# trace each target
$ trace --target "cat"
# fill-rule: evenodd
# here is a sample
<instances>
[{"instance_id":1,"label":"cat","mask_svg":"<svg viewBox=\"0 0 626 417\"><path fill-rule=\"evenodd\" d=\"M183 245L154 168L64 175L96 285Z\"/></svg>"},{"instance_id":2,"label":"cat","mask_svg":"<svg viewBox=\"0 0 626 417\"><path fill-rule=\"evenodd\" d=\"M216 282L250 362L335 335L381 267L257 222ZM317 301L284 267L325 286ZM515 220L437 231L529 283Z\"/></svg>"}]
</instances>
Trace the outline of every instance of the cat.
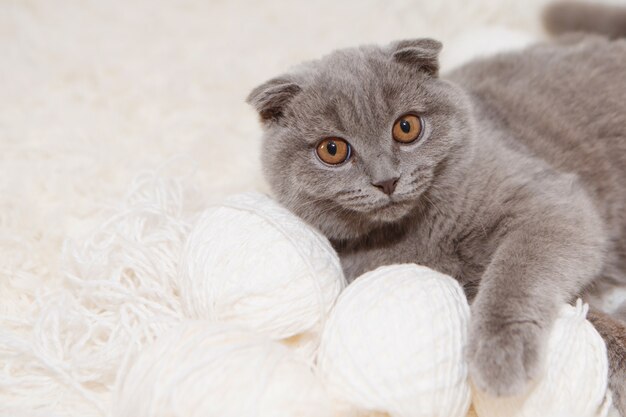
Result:
<instances>
[{"instance_id":1,"label":"cat","mask_svg":"<svg viewBox=\"0 0 626 417\"><path fill-rule=\"evenodd\" d=\"M264 173L278 201L326 235L339 253L346 276L351 280L384 264L418 263L450 275L461 283L471 304L472 318L468 348L471 380L481 389L496 396L519 395L540 372L548 332L561 305L582 296L593 306L589 318L607 342L611 372L609 382L617 408L626 417L626 323L600 310L602 296L610 287L626 287L626 39L610 40L607 35L567 34L523 50L474 61L440 77L438 58L442 43L431 39L401 40L386 46L368 46L339 50L254 88L247 99L258 112L263 129L262 162ZM612 21L626 18L626 10L608 13L604 8L565 4L548 9L545 20L552 32L566 32L569 22L593 21L594 13ZM617 28L608 35L626 37L626 26Z\"/></svg>"}]
</instances>

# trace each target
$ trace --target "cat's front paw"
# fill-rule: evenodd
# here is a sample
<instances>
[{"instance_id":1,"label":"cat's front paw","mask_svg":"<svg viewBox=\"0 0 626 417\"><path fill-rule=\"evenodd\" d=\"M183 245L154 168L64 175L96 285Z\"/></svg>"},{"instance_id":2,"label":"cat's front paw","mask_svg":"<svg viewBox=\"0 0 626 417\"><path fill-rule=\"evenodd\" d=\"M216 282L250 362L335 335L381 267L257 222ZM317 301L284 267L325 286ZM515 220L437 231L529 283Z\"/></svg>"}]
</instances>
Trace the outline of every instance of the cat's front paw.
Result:
<instances>
[{"instance_id":1,"label":"cat's front paw","mask_svg":"<svg viewBox=\"0 0 626 417\"><path fill-rule=\"evenodd\" d=\"M541 325L533 321L516 321L500 322L492 320L485 322L476 319L470 332L469 351L470 377L477 388L493 396L511 396L518 395L524 392L529 382L537 377L540 371L541 355L543 351L544 331Z\"/></svg>"}]
</instances>

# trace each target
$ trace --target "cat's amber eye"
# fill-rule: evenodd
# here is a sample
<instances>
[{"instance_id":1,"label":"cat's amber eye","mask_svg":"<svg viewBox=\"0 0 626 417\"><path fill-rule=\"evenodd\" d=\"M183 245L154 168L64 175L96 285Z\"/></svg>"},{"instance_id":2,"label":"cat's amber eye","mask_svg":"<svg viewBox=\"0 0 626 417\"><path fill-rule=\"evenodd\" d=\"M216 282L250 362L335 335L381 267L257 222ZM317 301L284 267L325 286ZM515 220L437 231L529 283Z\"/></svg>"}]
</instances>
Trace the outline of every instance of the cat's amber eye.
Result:
<instances>
[{"instance_id":1,"label":"cat's amber eye","mask_svg":"<svg viewBox=\"0 0 626 417\"><path fill-rule=\"evenodd\" d=\"M392 131L393 139L401 143L410 143L418 139L421 135L423 129L421 117L413 114L405 114L395 121Z\"/></svg>"},{"instance_id":2,"label":"cat's amber eye","mask_svg":"<svg viewBox=\"0 0 626 417\"><path fill-rule=\"evenodd\" d=\"M344 162L350 158L351 150L350 145L344 140L340 138L326 138L319 143L316 148L316 152L320 160L329 165L337 165Z\"/></svg>"}]
</instances>

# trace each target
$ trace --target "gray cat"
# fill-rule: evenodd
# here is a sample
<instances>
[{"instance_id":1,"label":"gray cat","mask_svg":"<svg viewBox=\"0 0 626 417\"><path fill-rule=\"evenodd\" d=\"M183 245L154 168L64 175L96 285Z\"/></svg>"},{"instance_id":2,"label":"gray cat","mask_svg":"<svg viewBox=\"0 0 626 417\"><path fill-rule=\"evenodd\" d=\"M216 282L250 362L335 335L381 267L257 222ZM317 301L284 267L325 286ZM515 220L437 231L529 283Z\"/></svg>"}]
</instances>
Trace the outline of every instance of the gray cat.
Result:
<instances>
[{"instance_id":1,"label":"gray cat","mask_svg":"<svg viewBox=\"0 0 626 417\"><path fill-rule=\"evenodd\" d=\"M369 46L340 50L257 87L247 99L258 110L264 130L262 161L266 176L279 201L324 233L336 247L349 280L383 264L415 262L451 275L463 285L473 311L469 345L470 375L480 388L497 396L520 394L540 370L547 336L560 305L583 295L593 306L610 287L626 286L626 39L612 40L598 35L568 35L524 50L475 61L443 77L438 76L439 41L424 39L399 41L385 47ZM618 409L626 416L626 324L594 308L589 317L609 345L611 369L610 382ZM559 4L546 13L547 26L555 32L567 31L569 23L589 22L585 29L601 29L612 23L610 35L626 37L626 27L614 23L626 18L626 11Z\"/></svg>"}]
</instances>

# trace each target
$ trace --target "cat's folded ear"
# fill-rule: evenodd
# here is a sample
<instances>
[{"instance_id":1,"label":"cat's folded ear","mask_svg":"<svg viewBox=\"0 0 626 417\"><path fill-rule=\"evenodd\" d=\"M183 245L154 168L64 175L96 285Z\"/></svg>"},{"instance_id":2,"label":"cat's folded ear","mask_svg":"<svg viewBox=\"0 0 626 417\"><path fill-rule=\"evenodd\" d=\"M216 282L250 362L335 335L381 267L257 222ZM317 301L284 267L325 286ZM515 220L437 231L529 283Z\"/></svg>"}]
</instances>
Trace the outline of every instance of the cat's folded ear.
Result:
<instances>
[{"instance_id":1,"label":"cat's folded ear","mask_svg":"<svg viewBox=\"0 0 626 417\"><path fill-rule=\"evenodd\" d=\"M442 48L442 43L433 39L424 38L422 39L403 40L394 42L389 46L393 57L398 62L415 67L433 76L438 76L439 64L438 56Z\"/></svg>"},{"instance_id":2,"label":"cat's folded ear","mask_svg":"<svg viewBox=\"0 0 626 417\"><path fill-rule=\"evenodd\" d=\"M255 88L247 97L246 102L252 105L258 111L262 123L266 123L276 121L282 117L284 109L291 100L301 91L301 87L294 81L286 77L279 77L270 80Z\"/></svg>"}]
</instances>

